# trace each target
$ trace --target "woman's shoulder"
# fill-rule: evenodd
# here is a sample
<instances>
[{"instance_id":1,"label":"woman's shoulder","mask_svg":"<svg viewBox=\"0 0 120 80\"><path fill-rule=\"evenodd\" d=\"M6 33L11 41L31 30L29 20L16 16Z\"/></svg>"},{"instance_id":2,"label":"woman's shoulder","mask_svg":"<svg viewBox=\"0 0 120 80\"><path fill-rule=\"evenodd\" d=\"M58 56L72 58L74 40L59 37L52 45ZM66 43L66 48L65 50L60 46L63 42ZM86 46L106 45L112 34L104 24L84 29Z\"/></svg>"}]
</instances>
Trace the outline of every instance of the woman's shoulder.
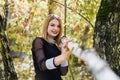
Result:
<instances>
[{"instance_id":1,"label":"woman's shoulder","mask_svg":"<svg viewBox=\"0 0 120 80\"><path fill-rule=\"evenodd\" d=\"M42 37L36 37L35 40L44 40L44 38Z\"/></svg>"},{"instance_id":2,"label":"woman's shoulder","mask_svg":"<svg viewBox=\"0 0 120 80\"><path fill-rule=\"evenodd\" d=\"M35 43L39 43L43 44L44 40L42 37L36 37L33 41L33 45Z\"/></svg>"}]
</instances>

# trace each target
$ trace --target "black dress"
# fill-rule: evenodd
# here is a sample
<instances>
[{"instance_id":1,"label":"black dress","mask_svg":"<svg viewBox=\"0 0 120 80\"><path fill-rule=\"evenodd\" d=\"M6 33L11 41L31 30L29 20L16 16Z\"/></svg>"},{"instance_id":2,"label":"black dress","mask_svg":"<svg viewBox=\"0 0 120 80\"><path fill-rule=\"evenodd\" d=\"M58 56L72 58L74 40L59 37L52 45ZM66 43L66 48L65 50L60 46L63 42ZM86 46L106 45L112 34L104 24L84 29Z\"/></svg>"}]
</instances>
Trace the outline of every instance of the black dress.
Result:
<instances>
[{"instance_id":1,"label":"black dress","mask_svg":"<svg viewBox=\"0 0 120 80\"><path fill-rule=\"evenodd\" d=\"M37 37L33 42L32 47L32 54L34 66L36 75L35 76L35 80L62 80L61 75L65 75L66 74L68 70L68 66L64 67L59 66L61 65L57 66L55 67L57 68L50 70L48 70L45 64L45 62L46 60L57 56L61 54L61 52L55 44L53 44L49 43L42 38L41 37Z\"/></svg>"}]
</instances>

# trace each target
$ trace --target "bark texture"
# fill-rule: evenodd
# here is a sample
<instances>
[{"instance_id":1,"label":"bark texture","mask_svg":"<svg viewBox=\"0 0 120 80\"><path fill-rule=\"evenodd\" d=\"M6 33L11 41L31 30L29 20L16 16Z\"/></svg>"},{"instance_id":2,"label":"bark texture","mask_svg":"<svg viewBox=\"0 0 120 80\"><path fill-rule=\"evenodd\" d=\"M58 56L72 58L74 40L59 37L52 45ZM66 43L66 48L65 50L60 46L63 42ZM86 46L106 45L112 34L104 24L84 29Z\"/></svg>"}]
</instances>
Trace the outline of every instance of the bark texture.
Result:
<instances>
[{"instance_id":1,"label":"bark texture","mask_svg":"<svg viewBox=\"0 0 120 80\"><path fill-rule=\"evenodd\" d=\"M13 61L11 56L10 51L8 40L6 35L6 31L7 19L8 9L8 5L7 0L6 0L5 9L4 7L5 13L5 17L4 17L0 15L0 54L1 54L4 67L4 79L7 80L17 80L17 75L14 68Z\"/></svg>"},{"instance_id":2,"label":"bark texture","mask_svg":"<svg viewBox=\"0 0 120 80\"><path fill-rule=\"evenodd\" d=\"M53 12L53 8L52 10L53 6L53 0L48 0L48 14L52 14Z\"/></svg>"},{"instance_id":3,"label":"bark texture","mask_svg":"<svg viewBox=\"0 0 120 80\"><path fill-rule=\"evenodd\" d=\"M103 58L107 60L107 61L110 65L110 66L120 77L120 0L101 0L101 4L97 15L96 20L94 32L95 32L94 37L94 47L99 51L99 55Z\"/></svg>"}]
</instances>

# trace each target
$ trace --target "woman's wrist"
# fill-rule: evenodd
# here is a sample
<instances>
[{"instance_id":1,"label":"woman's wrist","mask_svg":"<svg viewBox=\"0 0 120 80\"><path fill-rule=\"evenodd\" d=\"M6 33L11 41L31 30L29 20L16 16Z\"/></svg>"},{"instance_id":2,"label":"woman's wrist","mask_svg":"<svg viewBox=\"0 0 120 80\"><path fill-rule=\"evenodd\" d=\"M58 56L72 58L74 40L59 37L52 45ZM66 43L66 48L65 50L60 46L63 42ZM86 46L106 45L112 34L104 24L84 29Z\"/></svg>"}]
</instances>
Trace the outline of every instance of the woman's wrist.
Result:
<instances>
[{"instance_id":1,"label":"woman's wrist","mask_svg":"<svg viewBox=\"0 0 120 80\"><path fill-rule=\"evenodd\" d=\"M66 60L61 63L61 67L65 67L68 66L68 61Z\"/></svg>"},{"instance_id":2,"label":"woman's wrist","mask_svg":"<svg viewBox=\"0 0 120 80\"><path fill-rule=\"evenodd\" d=\"M62 54L54 58L54 63L57 67L58 66L63 62L65 61L64 56Z\"/></svg>"}]
</instances>

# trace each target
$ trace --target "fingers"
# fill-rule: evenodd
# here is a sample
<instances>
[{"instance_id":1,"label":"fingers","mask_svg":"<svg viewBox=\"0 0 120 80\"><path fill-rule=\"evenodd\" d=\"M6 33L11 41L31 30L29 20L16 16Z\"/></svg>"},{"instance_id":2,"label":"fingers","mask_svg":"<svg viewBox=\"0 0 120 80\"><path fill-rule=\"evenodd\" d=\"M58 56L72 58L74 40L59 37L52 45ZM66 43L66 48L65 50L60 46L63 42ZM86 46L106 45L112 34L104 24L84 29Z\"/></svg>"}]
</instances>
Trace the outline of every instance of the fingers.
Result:
<instances>
[{"instance_id":1,"label":"fingers","mask_svg":"<svg viewBox=\"0 0 120 80\"><path fill-rule=\"evenodd\" d=\"M62 45L62 53L64 56L65 60L68 60L70 55L70 51L68 47L68 43L72 40L66 40Z\"/></svg>"},{"instance_id":2,"label":"fingers","mask_svg":"<svg viewBox=\"0 0 120 80\"><path fill-rule=\"evenodd\" d=\"M63 48L69 47L68 46L67 47L68 43L72 40L67 39L63 44Z\"/></svg>"},{"instance_id":3,"label":"fingers","mask_svg":"<svg viewBox=\"0 0 120 80\"><path fill-rule=\"evenodd\" d=\"M67 47L67 43L63 45L63 49L61 49L66 51L64 52L69 51L69 48Z\"/></svg>"},{"instance_id":4,"label":"fingers","mask_svg":"<svg viewBox=\"0 0 120 80\"><path fill-rule=\"evenodd\" d=\"M63 50L68 51L69 51L68 44L71 40L68 39L63 43L62 48Z\"/></svg>"}]
</instances>

